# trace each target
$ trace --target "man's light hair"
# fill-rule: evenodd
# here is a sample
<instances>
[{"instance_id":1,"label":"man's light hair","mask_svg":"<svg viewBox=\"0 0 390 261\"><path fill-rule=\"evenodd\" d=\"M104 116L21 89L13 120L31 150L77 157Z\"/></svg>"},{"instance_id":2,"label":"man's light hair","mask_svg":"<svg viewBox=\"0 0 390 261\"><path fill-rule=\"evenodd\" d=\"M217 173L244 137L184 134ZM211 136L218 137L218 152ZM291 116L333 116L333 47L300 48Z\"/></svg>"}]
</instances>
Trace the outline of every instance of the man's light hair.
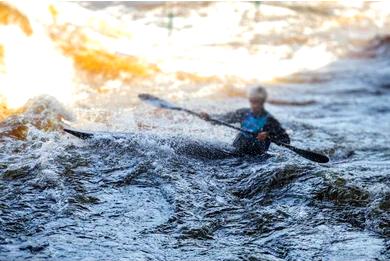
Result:
<instances>
[{"instance_id":1,"label":"man's light hair","mask_svg":"<svg viewBox=\"0 0 390 261\"><path fill-rule=\"evenodd\" d=\"M267 94L266 90L263 87L259 86L255 86L257 87L253 87L249 88L249 89L247 93L248 98L251 99L251 98L260 99L265 101L266 100L268 95Z\"/></svg>"}]
</instances>

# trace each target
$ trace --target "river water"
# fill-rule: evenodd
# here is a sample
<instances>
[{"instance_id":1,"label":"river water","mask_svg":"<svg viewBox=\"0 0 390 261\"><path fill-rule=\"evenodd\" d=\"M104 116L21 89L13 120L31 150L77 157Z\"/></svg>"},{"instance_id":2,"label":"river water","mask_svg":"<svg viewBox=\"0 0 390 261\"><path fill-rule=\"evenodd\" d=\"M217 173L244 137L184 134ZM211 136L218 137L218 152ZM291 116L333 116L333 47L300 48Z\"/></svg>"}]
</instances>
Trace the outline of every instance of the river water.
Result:
<instances>
[{"instance_id":1,"label":"river water","mask_svg":"<svg viewBox=\"0 0 390 261\"><path fill-rule=\"evenodd\" d=\"M4 2L0 4L1 21L0 32L0 260L346 260L390 260L390 76L389 5L384 2L339 2L199 3L43 2L33 4L26 2ZM160 110L141 103L136 96L142 92L152 93L188 108L217 114L248 106L245 96L246 87L258 84L266 85L271 101L265 105L289 132L293 145L327 154L332 160L327 164L313 163L272 144L269 159L249 158L208 159L207 154L197 158L178 151L170 144L190 141L224 147L232 141L236 131L209 124L184 113ZM63 124L86 130L129 133L118 138L106 133L86 142L61 132Z\"/></svg>"}]
</instances>

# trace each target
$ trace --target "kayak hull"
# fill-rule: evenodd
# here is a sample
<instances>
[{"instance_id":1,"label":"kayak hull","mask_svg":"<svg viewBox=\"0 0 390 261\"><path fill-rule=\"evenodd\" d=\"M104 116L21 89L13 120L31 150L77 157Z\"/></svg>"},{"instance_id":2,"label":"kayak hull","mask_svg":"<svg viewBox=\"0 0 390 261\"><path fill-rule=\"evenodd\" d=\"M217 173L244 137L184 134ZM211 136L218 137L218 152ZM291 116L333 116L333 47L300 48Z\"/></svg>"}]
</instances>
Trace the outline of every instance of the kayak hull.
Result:
<instances>
[{"instance_id":1,"label":"kayak hull","mask_svg":"<svg viewBox=\"0 0 390 261\"><path fill-rule=\"evenodd\" d=\"M267 153L260 155L246 155L240 154L235 151L235 148L227 144L218 144L210 143L182 138L175 139L169 138L171 139L163 140L163 143L167 142L174 150L176 154L183 155L203 160L213 160L233 158L249 158L253 159L257 158L262 160L261 161L268 159L271 155ZM78 138L85 140L92 139L96 136L100 134L109 135L112 137L121 137L126 136L126 133L95 132L91 132L83 131L78 130L69 128L62 129L67 133ZM127 133L128 136L131 133Z\"/></svg>"}]
</instances>

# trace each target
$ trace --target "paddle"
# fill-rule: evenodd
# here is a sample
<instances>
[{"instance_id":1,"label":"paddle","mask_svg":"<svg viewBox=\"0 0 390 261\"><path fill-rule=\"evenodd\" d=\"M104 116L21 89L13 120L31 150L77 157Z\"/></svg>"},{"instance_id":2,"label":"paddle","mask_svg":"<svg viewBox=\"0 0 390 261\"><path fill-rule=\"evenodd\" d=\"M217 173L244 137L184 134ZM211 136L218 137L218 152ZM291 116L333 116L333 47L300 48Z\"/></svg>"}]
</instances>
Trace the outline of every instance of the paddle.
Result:
<instances>
[{"instance_id":1,"label":"paddle","mask_svg":"<svg viewBox=\"0 0 390 261\"><path fill-rule=\"evenodd\" d=\"M138 97L143 101L147 103L156 107L173 110L182 111L198 117L205 120L200 113L197 113L193 111L177 106L159 98L149 94L139 94ZM329 162L329 158L327 156L314 152L307 150L301 149L288 144L277 141L271 138L269 138L272 142L279 146L282 146L289 149L294 152L303 157L309 160L320 163L325 163ZM251 135L255 138L256 134L248 130L233 126L229 124L219 120L215 119L209 119L206 121L212 122L216 124L221 125L243 132L247 133Z\"/></svg>"}]
</instances>

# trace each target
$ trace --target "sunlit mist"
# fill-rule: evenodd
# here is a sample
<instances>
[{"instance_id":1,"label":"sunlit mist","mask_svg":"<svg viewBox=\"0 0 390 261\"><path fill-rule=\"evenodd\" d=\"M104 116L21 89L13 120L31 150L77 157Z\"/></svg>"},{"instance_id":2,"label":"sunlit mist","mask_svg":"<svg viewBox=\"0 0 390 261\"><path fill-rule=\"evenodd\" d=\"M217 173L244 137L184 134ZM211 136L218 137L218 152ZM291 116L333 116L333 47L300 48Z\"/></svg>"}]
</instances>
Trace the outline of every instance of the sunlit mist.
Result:
<instances>
[{"instance_id":1,"label":"sunlit mist","mask_svg":"<svg viewBox=\"0 0 390 261\"><path fill-rule=\"evenodd\" d=\"M75 2L41 1L14 1L1 3L0 36L0 93L8 108L17 108L23 105L28 99L41 94L51 95L64 104L74 103L86 93L105 93L118 89L131 94L133 85L152 86L154 90L162 91L166 88L178 88L175 97L181 97L182 86L186 84L202 86L211 85L206 89L200 89L192 94L196 97L205 96L260 82L269 82L305 71L319 70L356 49L350 43L358 43L362 46L378 34L388 22L385 2L371 3L344 1L332 5L324 2L316 3L322 8L311 18L300 15L314 7L284 3L264 3L258 6L251 2L181 3L176 2L153 4L151 9L144 7L127 12L120 6L102 11L88 9ZM228 89L223 86L234 86Z\"/></svg>"}]
</instances>

